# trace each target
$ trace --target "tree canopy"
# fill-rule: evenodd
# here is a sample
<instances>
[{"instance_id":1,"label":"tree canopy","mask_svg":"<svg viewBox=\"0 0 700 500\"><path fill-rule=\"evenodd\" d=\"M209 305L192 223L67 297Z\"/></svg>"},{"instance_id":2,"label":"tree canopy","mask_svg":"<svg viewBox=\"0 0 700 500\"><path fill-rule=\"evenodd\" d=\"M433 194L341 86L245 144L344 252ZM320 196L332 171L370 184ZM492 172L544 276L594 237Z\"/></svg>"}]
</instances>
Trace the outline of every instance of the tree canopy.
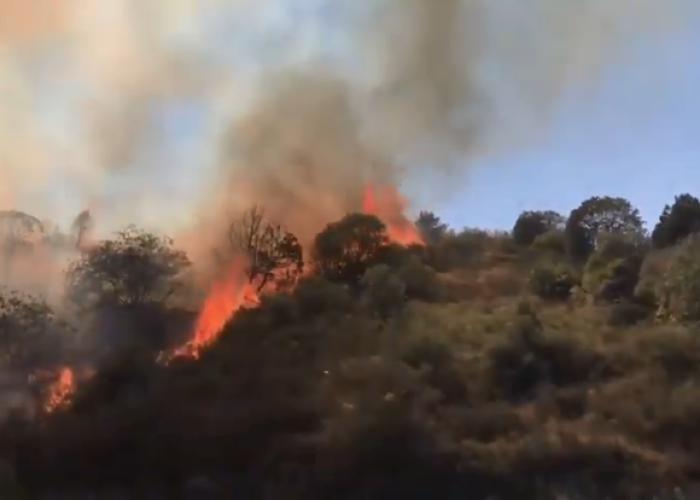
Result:
<instances>
[{"instance_id":1,"label":"tree canopy","mask_svg":"<svg viewBox=\"0 0 700 500\"><path fill-rule=\"evenodd\" d=\"M90 305L111 305L141 304L154 301L166 301L178 288L178 279L190 263L184 252L175 248L170 238L158 236L138 229L134 226L130 226L118 232L113 239L104 240L84 251L79 259L72 263L67 273L69 296L75 304L83 306Z\"/></svg>"}]
</instances>

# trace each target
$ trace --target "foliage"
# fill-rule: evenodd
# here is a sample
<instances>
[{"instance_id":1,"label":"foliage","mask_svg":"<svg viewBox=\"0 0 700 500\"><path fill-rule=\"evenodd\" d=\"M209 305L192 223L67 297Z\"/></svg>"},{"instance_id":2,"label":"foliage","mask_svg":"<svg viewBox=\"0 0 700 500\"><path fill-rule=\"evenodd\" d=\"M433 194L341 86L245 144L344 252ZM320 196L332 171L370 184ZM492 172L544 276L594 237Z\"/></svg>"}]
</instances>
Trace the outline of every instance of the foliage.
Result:
<instances>
[{"instance_id":1,"label":"foliage","mask_svg":"<svg viewBox=\"0 0 700 500\"><path fill-rule=\"evenodd\" d=\"M362 296L371 310L378 314L380 318L387 319L391 316L396 314L402 310L405 302L405 298L406 286L399 276L388 266L384 264L380 264L371 268L366 271L361 283L363 290Z\"/></svg>"},{"instance_id":2,"label":"foliage","mask_svg":"<svg viewBox=\"0 0 700 500\"><path fill-rule=\"evenodd\" d=\"M8 485L29 498L70 497L77 489L92 497L111 494L123 498L476 498L621 498L666 498L673 487L685 491L700 472L700 418L699 239L692 235L675 245L650 250L631 208L622 200L597 198L574 216L576 232L592 245L580 255L563 255L573 230L535 228L533 241L508 234L470 229L458 232L449 230L422 248L390 244L385 226L374 217L352 214L322 231L312 256L313 271L292 286L262 294L259 305L238 310L215 339L194 358L179 357L166 364L156 361L159 348L144 342L124 342L123 348L106 359L81 350L79 360L93 362L94 376L80 380L67 404L35 418L18 412L0 421L0 489ZM1 370L32 376L63 364L75 365L68 345L75 336L42 299L6 293L0 307ZM106 331L120 338L169 337L178 347L190 338L196 310L175 309L170 303L126 304L107 292L106 306L77 313L82 332L99 345L107 345ZM179 253L168 244L144 245L147 258L138 252L140 239L119 236L94 248L109 249L107 262L132 266L127 278L143 267L162 273L148 301L166 300L178 275L160 259ZM94 290L109 291L114 274L93 274ZM264 274L271 260L247 246L251 262ZM94 262L86 244L80 262ZM670 314L650 317L658 305Z\"/></svg>"},{"instance_id":3,"label":"foliage","mask_svg":"<svg viewBox=\"0 0 700 500\"><path fill-rule=\"evenodd\" d=\"M658 293L663 297L670 313L677 319L684 321L700 321L700 236L691 235L676 249Z\"/></svg>"},{"instance_id":4,"label":"foliage","mask_svg":"<svg viewBox=\"0 0 700 500\"><path fill-rule=\"evenodd\" d=\"M512 229L513 238L518 245L525 247L532 245L535 240L539 237L550 231L558 231L563 229L565 222L565 218L560 214L554 211L528 211L522 212L516 221Z\"/></svg>"},{"instance_id":5,"label":"foliage","mask_svg":"<svg viewBox=\"0 0 700 500\"><path fill-rule=\"evenodd\" d=\"M613 232L625 234L632 238L640 238L644 236L644 223L638 210L627 200L623 198L606 196L602 197L595 196L586 200L570 213L565 229L568 253L572 259L585 261L595 248L599 235Z\"/></svg>"},{"instance_id":6,"label":"foliage","mask_svg":"<svg viewBox=\"0 0 700 500\"><path fill-rule=\"evenodd\" d=\"M489 351L489 363L494 386L507 399L517 401L532 399L537 395L537 391L547 386L564 387L585 382L598 376L602 366L602 358L595 353L578 346L570 339L545 334L536 323L529 319L521 319L503 342Z\"/></svg>"},{"instance_id":7,"label":"foliage","mask_svg":"<svg viewBox=\"0 0 700 500\"><path fill-rule=\"evenodd\" d=\"M71 264L67 273L68 293L73 303L82 307L110 305L140 304L166 301L178 288L178 279L190 263L184 252L173 247L173 241L165 237L160 237L138 229L134 226L130 226L118 232L113 239L103 241L83 252L80 258Z\"/></svg>"},{"instance_id":8,"label":"foliage","mask_svg":"<svg viewBox=\"0 0 700 500\"><path fill-rule=\"evenodd\" d=\"M636 243L624 235L616 234L609 234L601 238L596 248L588 260L584 271L583 286L592 293L597 299L607 302L613 302L627 298L631 298L639 280L639 275L643 260L643 256Z\"/></svg>"},{"instance_id":9,"label":"foliage","mask_svg":"<svg viewBox=\"0 0 700 500\"><path fill-rule=\"evenodd\" d=\"M624 301L613 304L608 311L607 325L614 327L625 327L635 325L649 318L652 314L653 310L643 304L633 301Z\"/></svg>"},{"instance_id":10,"label":"foliage","mask_svg":"<svg viewBox=\"0 0 700 500\"><path fill-rule=\"evenodd\" d=\"M663 210L658 222L653 229L651 237L652 243L655 248L664 248L669 247L684 239L690 235L700 230L700 200L694 196L686 193L675 197L673 205L666 205Z\"/></svg>"},{"instance_id":11,"label":"foliage","mask_svg":"<svg viewBox=\"0 0 700 500\"><path fill-rule=\"evenodd\" d=\"M26 374L30 374L38 369L51 367L61 364L63 348L68 344L70 329L66 323L56 316L54 312L42 299L12 291L3 291L0 295L0 370L11 370Z\"/></svg>"},{"instance_id":12,"label":"foliage","mask_svg":"<svg viewBox=\"0 0 700 500\"><path fill-rule=\"evenodd\" d=\"M376 216L356 213L347 215L339 221L330 224L316 236L313 249L313 260L315 269L328 280L350 285L357 285L367 270L379 262L382 250L389 246L389 241L384 224Z\"/></svg>"},{"instance_id":13,"label":"foliage","mask_svg":"<svg viewBox=\"0 0 700 500\"><path fill-rule=\"evenodd\" d=\"M529 280L529 288L532 293L543 299L558 301L565 301L570 297L572 289L580 283L567 266L560 265L540 264L532 270Z\"/></svg>"},{"instance_id":14,"label":"foliage","mask_svg":"<svg viewBox=\"0 0 700 500\"><path fill-rule=\"evenodd\" d=\"M294 285L304 271L304 259L302 247L295 235L284 229L280 224L276 224L268 220L263 209L258 206L254 206L243 214L240 220L231 224L229 231L229 239L231 250L234 254L242 254L246 256L249 262L247 273L250 282L256 285L258 292L264 289L270 283L276 282L278 288L287 288Z\"/></svg>"},{"instance_id":15,"label":"foliage","mask_svg":"<svg viewBox=\"0 0 700 500\"><path fill-rule=\"evenodd\" d=\"M566 237L564 232L560 230L550 230L541 234L535 238L531 245L532 250L545 255L559 257L564 256L566 252Z\"/></svg>"},{"instance_id":16,"label":"foliage","mask_svg":"<svg viewBox=\"0 0 700 500\"><path fill-rule=\"evenodd\" d=\"M418 228L425 241L433 243L438 242L446 233L448 228L447 224L443 223L438 216L436 216L433 212L425 211L421 211L415 222L416 227Z\"/></svg>"},{"instance_id":17,"label":"foliage","mask_svg":"<svg viewBox=\"0 0 700 500\"><path fill-rule=\"evenodd\" d=\"M441 282L439 280L437 274L433 268L423 263L416 257L412 257L398 271L400 278L403 282L405 287L405 294L408 299L415 300L420 300L428 302L436 302L441 300L445 297L445 292Z\"/></svg>"}]
</instances>

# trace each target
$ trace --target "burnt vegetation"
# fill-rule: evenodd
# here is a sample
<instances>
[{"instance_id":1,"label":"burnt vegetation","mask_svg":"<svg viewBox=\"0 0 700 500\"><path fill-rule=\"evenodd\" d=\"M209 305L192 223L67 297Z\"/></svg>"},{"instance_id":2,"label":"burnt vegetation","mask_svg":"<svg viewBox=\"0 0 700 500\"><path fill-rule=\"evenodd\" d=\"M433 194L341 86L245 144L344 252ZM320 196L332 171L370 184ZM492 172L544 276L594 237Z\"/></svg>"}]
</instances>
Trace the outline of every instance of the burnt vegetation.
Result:
<instances>
[{"instance_id":1,"label":"burnt vegetation","mask_svg":"<svg viewBox=\"0 0 700 500\"><path fill-rule=\"evenodd\" d=\"M188 340L195 314L174 300L188 293L189 258L170 241L132 227L84 249L67 273L67 291L79 328L68 318L60 318L40 299L5 290L0 297L0 372L20 381L39 401L48 382L38 375L65 366L93 368L63 405L50 413L24 404L6 410L0 428L0 498L102 498L88 495L121 495L108 498L303 499L468 498L472 499L669 498L692 491L700 473L700 237L700 201L686 193L666 207L650 233L629 200L607 196L590 198L567 214L544 211L524 211L509 232L449 229L434 213L422 212L416 223L427 245L402 248L389 242L385 225L373 216L352 213L322 230L306 257L293 233L266 220L264 210L254 207L228 234L229 250L248 256L248 278L259 285L259 304L238 310L198 358L178 358L167 365L157 362L158 353ZM83 220L66 245L81 246ZM13 241L6 259L25 246Z\"/></svg>"}]
</instances>

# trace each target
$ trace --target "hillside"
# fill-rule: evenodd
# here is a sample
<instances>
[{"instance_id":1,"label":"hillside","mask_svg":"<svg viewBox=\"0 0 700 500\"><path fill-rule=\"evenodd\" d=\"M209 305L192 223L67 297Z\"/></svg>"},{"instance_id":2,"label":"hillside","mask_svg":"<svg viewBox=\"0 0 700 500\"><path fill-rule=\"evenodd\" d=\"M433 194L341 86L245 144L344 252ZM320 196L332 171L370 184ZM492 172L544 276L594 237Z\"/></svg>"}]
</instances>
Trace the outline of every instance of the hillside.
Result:
<instances>
[{"instance_id":1,"label":"hillside","mask_svg":"<svg viewBox=\"0 0 700 500\"><path fill-rule=\"evenodd\" d=\"M125 281L80 297L82 310L102 319L73 336L75 318L60 319L30 298L5 294L1 303L2 367L7 373L26 374L34 401L43 402L56 382L29 376L59 366L72 366L76 381L56 408L12 409L0 428L0 498L47 498L46 493L70 495L119 494L120 498L425 499L670 498L676 487L690 493L700 473L700 338L696 327L700 316L700 240L694 233L700 226L700 200L683 194L665 209L649 233L631 203L620 198L594 197L564 216L550 212L523 212L508 232L448 229L434 214L422 213L415 223L426 244L393 244L383 223L372 215L352 214L326 228L302 258L289 233L273 240L275 246L249 253L248 286L259 284L255 301L239 307L223 328L165 363L161 353L182 345L184 332L195 327L194 312L172 306L172 293L154 293L177 274L163 260L183 257L169 246L152 245L137 258L109 260ZM108 250L131 248L144 234L124 245L103 245L88 251L68 279L78 289L106 275L97 272Z\"/></svg>"}]
</instances>

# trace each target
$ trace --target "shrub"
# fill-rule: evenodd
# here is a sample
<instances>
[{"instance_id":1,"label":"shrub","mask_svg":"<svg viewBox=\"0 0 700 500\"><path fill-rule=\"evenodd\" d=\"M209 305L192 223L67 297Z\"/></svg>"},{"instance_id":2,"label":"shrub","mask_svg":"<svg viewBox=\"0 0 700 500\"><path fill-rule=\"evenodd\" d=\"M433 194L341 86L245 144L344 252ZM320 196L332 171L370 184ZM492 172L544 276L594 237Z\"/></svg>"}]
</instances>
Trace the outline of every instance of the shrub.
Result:
<instances>
[{"instance_id":1,"label":"shrub","mask_svg":"<svg viewBox=\"0 0 700 500\"><path fill-rule=\"evenodd\" d=\"M401 311L405 305L406 293L406 286L400 278L386 265L382 264L369 269L367 271L363 277L361 284L363 288L362 297L364 303L381 318L385 319Z\"/></svg>"},{"instance_id":2,"label":"shrub","mask_svg":"<svg viewBox=\"0 0 700 500\"><path fill-rule=\"evenodd\" d=\"M536 396L538 389L544 386L565 387L595 379L603 367L603 359L600 355L577 344L570 338L545 334L532 319L522 319L515 326L503 343L491 349L488 354L490 379L496 390L504 397L512 401L528 400Z\"/></svg>"},{"instance_id":3,"label":"shrub","mask_svg":"<svg viewBox=\"0 0 700 500\"><path fill-rule=\"evenodd\" d=\"M408 299L419 300L430 302L437 302L443 300L445 296L445 292L435 270L424 264L417 257L412 257L407 264L402 267L399 271L399 275L405 286L405 294Z\"/></svg>"},{"instance_id":4,"label":"shrub","mask_svg":"<svg viewBox=\"0 0 700 500\"><path fill-rule=\"evenodd\" d=\"M541 253L557 256L563 256L566 252L566 240L564 232L559 230L550 230L536 237L531 246L532 249Z\"/></svg>"},{"instance_id":5,"label":"shrub","mask_svg":"<svg viewBox=\"0 0 700 500\"><path fill-rule=\"evenodd\" d=\"M572 289L580 283L568 268L561 266L553 266L544 264L537 267L532 271L528 284L531 292L544 300L563 301L569 299Z\"/></svg>"},{"instance_id":6,"label":"shrub","mask_svg":"<svg viewBox=\"0 0 700 500\"><path fill-rule=\"evenodd\" d=\"M352 308L352 297L344 286L330 282L322 278L310 277L301 280L295 290L293 296L296 302L299 312L302 317L306 317L317 314L327 314L333 312L345 312Z\"/></svg>"},{"instance_id":7,"label":"shrub","mask_svg":"<svg viewBox=\"0 0 700 500\"><path fill-rule=\"evenodd\" d=\"M639 280L639 275L642 264L642 258L641 251L636 242L622 235L612 234L601 239L595 250L587 262L584 273L583 286L593 293L596 300L607 302L613 302L625 298L630 298L633 294Z\"/></svg>"},{"instance_id":8,"label":"shrub","mask_svg":"<svg viewBox=\"0 0 700 500\"><path fill-rule=\"evenodd\" d=\"M663 281L659 287L659 294L666 297L670 311L677 319L684 321L700 321L700 235L692 235L683 242L675 251Z\"/></svg>"},{"instance_id":9,"label":"shrub","mask_svg":"<svg viewBox=\"0 0 700 500\"><path fill-rule=\"evenodd\" d=\"M518 273L511 267L500 266L495 268L490 269L480 274L478 281L481 286L481 295L485 298L489 298L510 297L520 295L523 291L524 285L524 281Z\"/></svg>"},{"instance_id":10,"label":"shrub","mask_svg":"<svg viewBox=\"0 0 700 500\"><path fill-rule=\"evenodd\" d=\"M652 310L640 304L628 301L623 301L610 306L607 312L607 325L614 327L622 327L634 325L649 318L652 314Z\"/></svg>"}]
</instances>

